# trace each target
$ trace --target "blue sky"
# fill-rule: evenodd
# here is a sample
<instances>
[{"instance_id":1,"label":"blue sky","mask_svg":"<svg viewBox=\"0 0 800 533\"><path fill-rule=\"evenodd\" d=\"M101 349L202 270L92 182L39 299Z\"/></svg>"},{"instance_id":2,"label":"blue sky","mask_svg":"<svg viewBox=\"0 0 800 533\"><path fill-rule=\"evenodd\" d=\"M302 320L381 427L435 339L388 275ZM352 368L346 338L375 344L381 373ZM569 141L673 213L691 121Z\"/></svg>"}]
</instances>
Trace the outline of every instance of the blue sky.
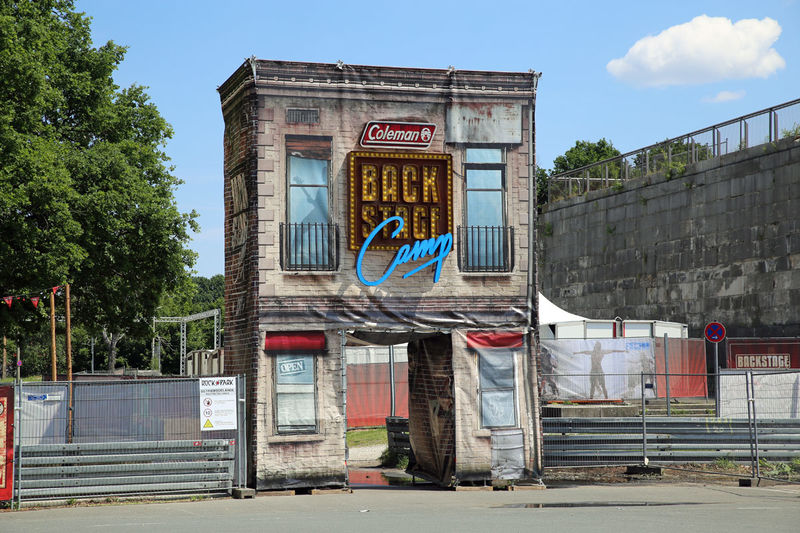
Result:
<instances>
[{"instance_id":1,"label":"blue sky","mask_svg":"<svg viewBox=\"0 0 800 533\"><path fill-rule=\"evenodd\" d=\"M195 270L203 277L223 273L223 125L217 88L250 55L265 59L375 65L503 71L541 71L536 117L538 165L546 168L578 140L596 141L603 136L624 152L800 97L800 0L656 2L542 2L400 1L279 2L275 1L77 0L76 9L91 16L95 46L110 40L129 47L125 60L114 77L118 85L143 84L164 117L172 124L175 133L166 150L175 166L175 174L185 182L175 193L181 211L197 210L202 231L194 235L192 247L199 255Z\"/></svg>"}]
</instances>

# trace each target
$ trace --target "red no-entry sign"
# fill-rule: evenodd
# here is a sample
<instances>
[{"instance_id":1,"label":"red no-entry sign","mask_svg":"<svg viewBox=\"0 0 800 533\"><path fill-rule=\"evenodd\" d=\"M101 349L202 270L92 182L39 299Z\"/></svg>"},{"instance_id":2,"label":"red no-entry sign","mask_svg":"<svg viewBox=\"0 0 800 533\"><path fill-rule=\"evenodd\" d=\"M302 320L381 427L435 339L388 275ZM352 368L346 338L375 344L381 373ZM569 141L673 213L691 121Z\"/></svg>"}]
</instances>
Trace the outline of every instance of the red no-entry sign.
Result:
<instances>
[{"instance_id":1,"label":"red no-entry sign","mask_svg":"<svg viewBox=\"0 0 800 533\"><path fill-rule=\"evenodd\" d=\"M725 328L721 323L715 322L711 322L705 327L704 334L706 339L711 342L718 343L722 341L726 336L726 332Z\"/></svg>"}]
</instances>

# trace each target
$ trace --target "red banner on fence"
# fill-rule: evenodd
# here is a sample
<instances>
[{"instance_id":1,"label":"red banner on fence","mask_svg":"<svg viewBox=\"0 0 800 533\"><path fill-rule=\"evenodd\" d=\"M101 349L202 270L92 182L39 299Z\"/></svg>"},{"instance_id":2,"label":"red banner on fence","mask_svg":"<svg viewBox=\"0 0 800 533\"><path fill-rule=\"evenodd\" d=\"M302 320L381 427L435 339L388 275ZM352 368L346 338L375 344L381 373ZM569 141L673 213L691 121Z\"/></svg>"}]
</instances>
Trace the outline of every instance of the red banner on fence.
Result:
<instances>
[{"instance_id":1,"label":"red banner on fence","mask_svg":"<svg viewBox=\"0 0 800 533\"><path fill-rule=\"evenodd\" d=\"M0 387L0 501L12 500L13 480L13 458L14 454L13 437L13 400L14 396L12 387Z\"/></svg>"},{"instance_id":2,"label":"red banner on fence","mask_svg":"<svg viewBox=\"0 0 800 533\"><path fill-rule=\"evenodd\" d=\"M388 363L370 363L366 364L347 364L347 415L349 428L380 426L385 425L385 418L392 415L391 409L390 372ZM395 416L408 417L408 362L395 363Z\"/></svg>"},{"instance_id":3,"label":"red banner on fence","mask_svg":"<svg viewBox=\"0 0 800 533\"><path fill-rule=\"evenodd\" d=\"M673 398L686 397L707 397L708 393L707 385L706 370L705 340L669 338L668 351L669 358L668 367L665 365L663 339L655 338L655 357L657 377L657 396L662 398L667 396L666 379L666 373L668 368L670 376L669 396Z\"/></svg>"}]
</instances>

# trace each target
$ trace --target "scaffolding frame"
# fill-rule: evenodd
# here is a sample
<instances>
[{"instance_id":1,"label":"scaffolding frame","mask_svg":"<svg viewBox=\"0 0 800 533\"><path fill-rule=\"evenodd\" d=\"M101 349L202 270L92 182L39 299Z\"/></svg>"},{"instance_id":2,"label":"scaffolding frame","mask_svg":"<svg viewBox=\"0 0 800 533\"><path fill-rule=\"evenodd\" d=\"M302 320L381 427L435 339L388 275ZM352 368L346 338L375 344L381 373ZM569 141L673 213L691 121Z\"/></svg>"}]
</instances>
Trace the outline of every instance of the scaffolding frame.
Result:
<instances>
[{"instance_id":1,"label":"scaffolding frame","mask_svg":"<svg viewBox=\"0 0 800 533\"><path fill-rule=\"evenodd\" d=\"M156 361L156 354L155 345L156 339L155 332L157 323L180 323L180 367L179 371L180 375L184 375L186 368L187 342L186 337L187 327L186 323L213 317L214 323L213 347L216 351L219 345L219 325L220 309L213 309L181 317L153 317L153 329L154 335L151 343L152 355L152 359ZM161 351L159 350L157 361L157 369L161 371Z\"/></svg>"}]
</instances>

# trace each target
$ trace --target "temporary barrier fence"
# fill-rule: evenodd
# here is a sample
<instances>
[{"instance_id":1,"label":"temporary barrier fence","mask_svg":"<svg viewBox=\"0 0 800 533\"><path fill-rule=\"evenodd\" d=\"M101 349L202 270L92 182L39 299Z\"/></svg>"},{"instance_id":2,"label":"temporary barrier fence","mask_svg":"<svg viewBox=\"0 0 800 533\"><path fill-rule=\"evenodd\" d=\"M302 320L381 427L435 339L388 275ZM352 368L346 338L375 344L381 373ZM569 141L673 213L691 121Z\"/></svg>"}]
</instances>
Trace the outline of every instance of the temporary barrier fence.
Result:
<instances>
[{"instance_id":1,"label":"temporary barrier fence","mask_svg":"<svg viewBox=\"0 0 800 533\"><path fill-rule=\"evenodd\" d=\"M72 498L96 496L228 491L245 483L245 378L241 376L200 378L19 383L16 387L17 422L15 435L16 503L30 499Z\"/></svg>"},{"instance_id":2,"label":"temporary barrier fence","mask_svg":"<svg viewBox=\"0 0 800 533\"><path fill-rule=\"evenodd\" d=\"M775 372L727 371L719 375L719 403L721 416L717 416L710 402L673 402L672 416L653 416L650 386L666 376L639 374L640 388L639 406L635 415L615 416L610 405L589 407L578 404L562 405L558 412L560 417L543 418L545 467L582 467L646 465L695 470L714 473L793 482L800 482L800 416L797 409L800 396L800 371ZM699 403L709 413L705 416L684 416L683 407ZM586 415L587 410L593 408L603 416ZM626 403L628 409L637 405L629 399ZM579 411L583 416L570 416Z\"/></svg>"}]
</instances>

